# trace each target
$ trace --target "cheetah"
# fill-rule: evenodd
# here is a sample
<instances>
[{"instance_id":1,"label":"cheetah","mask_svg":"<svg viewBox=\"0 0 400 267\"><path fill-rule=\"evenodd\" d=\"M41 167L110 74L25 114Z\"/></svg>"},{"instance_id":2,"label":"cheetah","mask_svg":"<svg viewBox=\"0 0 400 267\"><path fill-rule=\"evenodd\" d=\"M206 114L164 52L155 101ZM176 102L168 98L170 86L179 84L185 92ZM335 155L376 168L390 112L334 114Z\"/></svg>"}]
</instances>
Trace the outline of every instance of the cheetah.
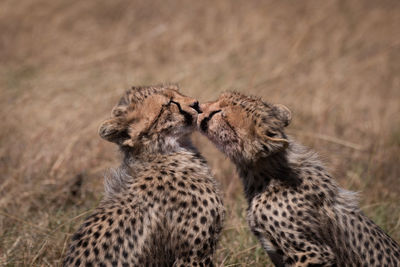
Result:
<instances>
[{"instance_id":1,"label":"cheetah","mask_svg":"<svg viewBox=\"0 0 400 267\"><path fill-rule=\"evenodd\" d=\"M106 140L117 144L121 150L123 159L121 165L110 173L105 180L105 196L93 213L85 221L73 236L70 247L64 262L64 266L180 266L213 266L213 256L224 219L224 208L218 185L212 176L205 160L191 144L190 135L196 127L197 116L200 111L198 102L194 99L184 96L178 92L178 87L173 85L133 87L126 92L112 111L111 118L102 123L99 129L100 136Z\"/></svg>"},{"instance_id":2,"label":"cheetah","mask_svg":"<svg viewBox=\"0 0 400 267\"><path fill-rule=\"evenodd\" d=\"M222 94L217 101L201 104L202 113L198 119L198 129L212 141L235 164L244 187L245 196L248 202L247 219L249 226L268 254L275 266L400 266L400 246L371 220L364 215L358 207L356 194L340 188L324 167L315 153L298 144L284 133L284 129L291 122L291 112L285 106L266 103L259 97L247 96L237 92L228 92Z\"/></svg>"}]
</instances>

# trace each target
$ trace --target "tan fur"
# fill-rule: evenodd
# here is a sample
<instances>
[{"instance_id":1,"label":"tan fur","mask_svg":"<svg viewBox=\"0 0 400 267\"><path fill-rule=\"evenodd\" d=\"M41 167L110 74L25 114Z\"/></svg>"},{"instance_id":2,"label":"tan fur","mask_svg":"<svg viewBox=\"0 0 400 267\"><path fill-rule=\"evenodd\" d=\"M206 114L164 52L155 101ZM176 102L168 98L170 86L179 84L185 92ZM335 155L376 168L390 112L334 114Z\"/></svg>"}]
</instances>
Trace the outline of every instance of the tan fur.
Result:
<instances>
[{"instance_id":1,"label":"tan fur","mask_svg":"<svg viewBox=\"0 0 400 267\"><path fill-rule=\"evenodd\" d=\"M292 116L288 108L282 105L275 105L264 102L259 98L238 93L225 93L216 101L201 105L203 112L198 119L198 128L226 154L230 157L236 165L243 183L246 197L249 205L247 218L250 228L258 238L276 266L400 266L400 246L360 211L354 193L341 189L327 171L314 153L297 144L284 133L284 128L290 123Z\"/></svg>"},{"instance_id":2,"label":"tan fur","mask_svg":"<svg viewBox=\"0 0 400 267\"><path fill-rule=\"evenodd\" d=\"M204 159L191 144L189 135L194 129L197 117L196 100L182 95L178 92L176 86L150 86L146 87L134 87L126 92L107 120L100 126L99 133L102 138L118 144L125 158L120 167L110 171L105 180L105 196L93 214L88 217L72 238L69 251L63 266L179 266L213 266L213 256L224 219L224 209L218 187L210 172Z\"/></svg>"}]
</instances>

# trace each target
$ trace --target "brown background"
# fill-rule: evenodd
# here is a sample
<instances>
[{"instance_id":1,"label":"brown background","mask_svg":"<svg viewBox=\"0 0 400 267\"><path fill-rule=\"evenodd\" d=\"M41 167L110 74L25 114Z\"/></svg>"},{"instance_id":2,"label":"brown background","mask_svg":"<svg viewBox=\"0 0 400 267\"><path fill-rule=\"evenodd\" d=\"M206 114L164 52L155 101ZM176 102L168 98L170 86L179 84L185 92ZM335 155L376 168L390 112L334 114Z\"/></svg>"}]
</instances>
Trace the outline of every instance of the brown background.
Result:
<instances>
[{"instance_id":1,"label":"brown background","mask_svg":"<svg viewBox=\"0 0 400 267\"><path fill-rule=\"evenodd\" d=\"M100 139L97 134L97 126L106 117L125 89L132 85L178 82L184 93L202 101L213 100L224 90L232 89L261 96L269 102L286 104L293 112L293 121L287 131L301 142L319 152L341 185L345 188L361 192L361 208L399 242L400 238L400 116L400 1L358 1L141 1L55 1L45 0L27 1L2 0L0 6L0 265L58 265L66 250L68 239L87 214L100 201L103 191L103 173L107 168L118 165L119 159L115 146ZM232 164L202 136L195 134L194 141L208 160L217 179L222 183L229 212L216 259L219 266L265 266L269 261L247 228L244 216L246 204L241 193L241 187Z\"/></svg>"}]
</instances>

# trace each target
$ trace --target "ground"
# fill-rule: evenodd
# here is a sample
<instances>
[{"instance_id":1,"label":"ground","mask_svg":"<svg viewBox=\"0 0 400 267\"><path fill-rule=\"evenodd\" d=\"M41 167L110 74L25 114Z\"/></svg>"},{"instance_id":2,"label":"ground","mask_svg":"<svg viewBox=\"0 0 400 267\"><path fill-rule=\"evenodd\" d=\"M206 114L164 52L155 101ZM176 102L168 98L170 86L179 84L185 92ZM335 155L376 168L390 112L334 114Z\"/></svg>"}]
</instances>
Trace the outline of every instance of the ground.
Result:
<instances>
[{"instance_id":1,"label":"ground","mask_svg":"<svg viewBox=\"0 0 400 267\"><path fill-rule=\"evenodd\" d=\"M66 251L68 239L92 208L96 206L103 194L103 174L110 167L118 165L120 159L115 146L102 140L97 133L98 125L106 118L124 90L132 85L178 82L183 93L197 98L201 101L214 100L223 90L232 89L258 95L271 102L284 104L293 111L293 120L287 132L301 142L319 152L342 187L361 192L361 209L396 240L400 242L400 180L400 38L398 33L400 1L311 1L303 2L281 1L191 1L77 1L20 1L16 6L13 0L4 0L0 4L0 265L10 266L27 265L58 265ZM193 140L208 160L217 178L223 186L228 213L225 227L216 257L219 266L269 266L269 260L254 237L250 234L244 218L246 205L241 186L232 164L203 137L196 133Z\"/></svg>"}]
</instances>

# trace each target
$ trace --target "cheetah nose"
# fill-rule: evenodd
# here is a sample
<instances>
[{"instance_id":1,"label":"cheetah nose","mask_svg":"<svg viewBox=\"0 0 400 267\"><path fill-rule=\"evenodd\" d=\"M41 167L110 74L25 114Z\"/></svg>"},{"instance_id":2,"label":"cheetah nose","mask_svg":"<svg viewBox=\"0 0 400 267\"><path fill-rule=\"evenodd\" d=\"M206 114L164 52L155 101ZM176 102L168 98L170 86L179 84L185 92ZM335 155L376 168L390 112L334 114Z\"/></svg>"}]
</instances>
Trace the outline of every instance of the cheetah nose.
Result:
<instances>
[{"instance_id":1,"label":"cheetah nose","mask_svg":"<svg viewBox=\"0 0 400 267\"><path fill-rule=\"evenodd\" d=\"M199 103L197 100L196 102L195 102L189 106L192 108L195 110L196 110L196 112L200 114L203 113L200 108Z\"/></svg>"},{"instance_id":2,"label":"cheetah nose","mask_svg":"<svg viewBox=\"0 0 400 267\"><path fill-rule=\"evenodd\" d=\"M222 111L223 110L214 110L216 111L212 111L209 115L209 116L204 118L203 120L202 118L200 125L200 129L204 132L206 132L208 128L208 124L212 117L216 114Z\"/></svg>"}]
</instances>

